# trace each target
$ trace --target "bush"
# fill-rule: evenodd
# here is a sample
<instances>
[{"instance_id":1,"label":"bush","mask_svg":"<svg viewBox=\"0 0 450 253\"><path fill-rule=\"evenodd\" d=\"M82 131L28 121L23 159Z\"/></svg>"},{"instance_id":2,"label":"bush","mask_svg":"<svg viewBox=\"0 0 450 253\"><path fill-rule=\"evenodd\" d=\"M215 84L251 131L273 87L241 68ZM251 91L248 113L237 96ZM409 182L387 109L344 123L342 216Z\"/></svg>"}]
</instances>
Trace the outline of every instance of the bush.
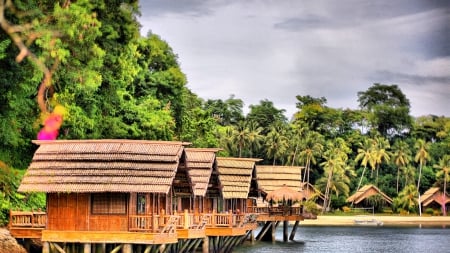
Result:
<instances>
[{"instance_id":1,"label":"bush","mask_svg":"<svg viewBox=\"0 0 450 253\"><path fill-rule=\"evenodd\" d=\"M432 208L426 208L425 211L426 214L433 215L434 213L434 209Z\"/></svg>"}]
</instances>

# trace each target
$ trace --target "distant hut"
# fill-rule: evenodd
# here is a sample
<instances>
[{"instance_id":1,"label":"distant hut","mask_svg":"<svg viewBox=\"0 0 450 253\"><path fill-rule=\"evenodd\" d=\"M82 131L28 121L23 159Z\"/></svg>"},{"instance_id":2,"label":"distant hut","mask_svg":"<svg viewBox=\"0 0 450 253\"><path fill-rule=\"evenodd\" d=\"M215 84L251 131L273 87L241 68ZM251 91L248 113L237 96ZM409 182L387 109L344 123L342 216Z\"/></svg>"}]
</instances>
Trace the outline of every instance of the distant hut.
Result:
<instances>
[{"instance_id":1,"label":"distant hut","mask_svg":"<svg viewBox=\"0 0 450 253\"><path fill-rule=\"evenodd\" d=\"M193 211L199 213L206 212L210 212L215 209L217 210L217 204L221 195L217 172L216 153L221 149L213 148L185 148L186 158L186 163L187 171L192 183L193 191Z\"/></svg>"},{"instance_id":2,"label":"distant hut","mask_svg":"<svg viewBox=\"0 0 450 253\"><path fill-rule=\"evenodd\" d=\"M369 208L373 207L373 205L369 203L368 198L369 198L376 195L381 196L383 202L383 206L391 206L392 204L392 199L375 186L370 184L371 185L366 185L361 188L355 193L348 198L347 197L347 202L353 204L354 207L361 208Z\"/></svg>"},{"instance_id":3,"label":"distant hut","mask_svg":"<svg viewBox=\"0 0 450 253\"><path fill-rule=\"evenodd\" d=\"M222 189L222 198L223 203L219 205L218 211L238 210L237 209L242 211L247 210L247 199L250 197L256 197L258 188L256 180L256 174L255 167L256 162L260 161L263 159L245 158L223 157L217 157L218 176Z\"/></svg>"},{"instance_id":4,"label":"distant hut","mask_svg":"<svg viewBox=\"0 0 450 253\"><path fill-rule=\"evenodd\" d=\"M87 248L92 243L125 243L128 248L127 252L132 250L130 244L137 243L153 244L160 243L173 243L177 242L176 234L160 236L152 233L160 232L159 220L151 219L157 215L172 212L172 199L184 190L178 190L172 185L179 167L184 165L184 147L187 143L175 142L124 140L60 140L56 141L35 141L39 146L34 155L31 163L19 187L18 192L42 192L47 193L47 227L42 233L42 241L47 243L58 242L68 243L72 242L87 243ZM145 234L133 234L133 231L140 232L146 231L151 233ZM115 231L113 236L110 231Z\"/></svg>"},{"instance_id":5,"label":"distant hut","mask_svg":"<svg viewBox=\"0 0 450 253\"><path fill-rule=\"evenodd\" d=\"M450 197L448 193L444 197L444 192L440 191L439 187L433 187L429 189L422 195L421 196L421 204L423 208L431 208L437 210L441 209L442 211L443 206L445 206L445 211L448 211L450 206Z\"/></svg>"}]
</instances>

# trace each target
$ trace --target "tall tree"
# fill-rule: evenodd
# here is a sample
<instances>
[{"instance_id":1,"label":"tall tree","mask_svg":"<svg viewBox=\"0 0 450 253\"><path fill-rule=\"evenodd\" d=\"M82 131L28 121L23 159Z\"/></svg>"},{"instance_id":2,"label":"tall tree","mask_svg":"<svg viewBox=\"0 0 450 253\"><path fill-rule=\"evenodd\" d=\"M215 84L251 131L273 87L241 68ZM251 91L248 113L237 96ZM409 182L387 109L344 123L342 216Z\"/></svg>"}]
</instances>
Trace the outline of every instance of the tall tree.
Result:
<instances>
[{"instance_id":1,"label":"tall tree","mask_svg":"<svg viewBox=\"0 0 450 253\"><path fill-rule=\"evenodd\" d=\"M399 191L399 184L400 170L408 165L411 159L411 151L409 148L408 144L404 141L400 140L396 140L393 146L393 151L394 149L393 156L393 161L394 163L397 167L397 179L396 186L397 194Z\"/></svg>"},{"instance_id":2,"label":"tall tree","mask_svg":"<svg viewBox=\"0 0 450 253\"><path fill-rule=\"evenodd\" d=\"M324 167L324 178L319 179L317 183L318 187L323 188L323 184L326 180L325 193L325 200L324 207L322 213L330 206L330 195L333 190L337 194L342 193L348 196L350 180L345 172L347 168L347 161L348 157L347 155L348 147L346 147L345 143L338 139L334 143L332 142L327 143L327 150L324 154L325 161L320 164Z\"/></svg>"},{"instance_id":3,"label":"tall tree","mask_svg":"<svg viewBox=\"0 0 450 253\"><path fill-rule=\"evenodd\" d=\"M204 103L203 108L210 113L212 117L216 119L219 124L223 126L234 125L240 121L244 120L243 109L244 104L242 100L237 98L236 99L234 95L230 95L230 97L224 101L220 99L215 100L209 99Z\"/></svg>"},{"instance_id":4,"label":"tall tree","mask_svg":"<svg viewBox=\"0 0 450 253\"><path fill-rule=\"evenodd\" d=\"M277 124L270 126L270 130L269 132L265 138L265 142L267 158L272 159L272 164L275 165L278 158L283 158L288 147L288 140L284 133L283 125L275 125Z\"/></svg>"},{"instance_id":5,"label":"tall tree","mask_svg":"<svg viewBox=\"0 0 450 253\"><path fill-rule=\"evenodd\" d=\"M375 138L375 143L377 143L373 146L374 158L376 166L376 184L378 187L379 168L383 161L388 162L390 161L391 153L387 150L390 149L390 144L388 140L383 137L379 136Z\"/></svg>"},{"instance_id":6,"label":"tall tree","mask_svg":"<svg viewBox=\"0 0 450 253\"><path fill-rule=\"evenodd\" d=\"M260 104L256 105L249 105L250 110L247 115L246 119L251 121L255 121L259 126L263 128L261 134L266 135L270 131L270 127L275 124L282 124L286 123L287 119L284 115L285 109L277 109L274 105L272 101L266 99L260 101Z\"/></svg>"},{"instance_id":7,"label":"tall tree","mask_svg":"<svg viewBox=\"0 0 450 253\"><path fill-rule=\"evenodd\" d=\"M309 131L306 136L306 138L301 141L301 151L299 155L300 160L304 162L305 166L304 176L302 181L309 183L310 181L310 176L311 164L316 164L316 157L320 156L323 150L322 139L323 141L323 136L318 133L313 131Z\"/></svg>"},{"instance_id":8,"label":"tall tree","mask_svg":"<svg viewBox=\"0 0 450 253\"><path fill-rule=\"evenodd\" d=\"M361 161L361 165L364 166L356 191L360 189L362 181L364 177L365 171L367 167L368 164L373 168L371 169L375 168L375 163L373 149L374 142L372 139L366 138L363 141L359 143L358 153L355 159L355 162Z\"/></svg>"},{"instance_id":9,"label":"tall tree","mask_svg":"<svg viewBox=\"0 0 450 253\"><path fill-rule=\"evenodd\" d=\"M386 137L391 137L395 135L400 135L411 129L412 120L409 114L410 110L410 105L409 101L397 85L387 85L376 83L366 91L362 92L358 92L358 99L359 105L362 109L367 110L372 113L374 117L372 123L381 134Z\"/></svg>"},{"instance_id":10,"label":"tall tree","mask_svg":"<svg viewBox=\"0 0 450 253\"><path fill-rule=\"evenodd\" d=\"M422 139L418 139L415 144L415 148L417 149L417 152L415 156L415 162L419 162L419 173L417 183L417 188L419 204L419 213L420 217L422 215L421 200L420 187L420 183L422 174L422 170L423 166L427 163L425 162L430 159L429 152L428 154L429 147L429 143Z\"/></svg>"}]
</instances>

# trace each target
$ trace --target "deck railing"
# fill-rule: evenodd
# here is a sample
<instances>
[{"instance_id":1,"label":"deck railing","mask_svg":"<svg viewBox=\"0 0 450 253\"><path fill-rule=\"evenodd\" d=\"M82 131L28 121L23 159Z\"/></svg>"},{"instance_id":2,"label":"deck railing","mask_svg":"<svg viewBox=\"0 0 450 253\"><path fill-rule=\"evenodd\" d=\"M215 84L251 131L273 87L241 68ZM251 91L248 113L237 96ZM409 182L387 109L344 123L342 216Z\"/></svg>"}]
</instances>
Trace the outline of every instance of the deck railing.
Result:
<instances>
[{"instance_id":1,"label":"deck railing","mask_svg":"<svg viewBox=\"0 0 450 253\"><path fill-rule=\"evenodd\" d=\"M269 214L270 215L303 215L303 207L301 206L294 207L288 206L265 206L263 207L248 207L247 210L248 213Z\"/></svg>"},{"instance_id":2,"label":"deck railing","mask_svg":"<svg viewBox=\"0 0 450 253\"><path fill-rule=\"evenodd\" d=\"M246 218L249 214L239 213L234 213L230 211L223 213L218 213L214 212L210 213L190 213L186 210L185 212L171 215L165 214L163 210L161 214L145 215L129 215L129 231L142 232L158 232L168 224L172 216L178 216L176 223L176 229L192 229L210 227L239 227L243 222L247 222ZM45 228L47 220L47 216L45 212L21 211L10 211L10 219L9 226L12 227Z\"/></svg>"},{"instance_id":3,"label":"deck railing","mask_svg":"<svg viewBox=\"0 0 450 253\"><path fill-rule=\"evenodd\" d=\"M22 227L41 228L45 228L47 219L47 216L45 212L39 211L10 211L10 220L9 225L12 227Z\"/></svg>"}]
</instances>

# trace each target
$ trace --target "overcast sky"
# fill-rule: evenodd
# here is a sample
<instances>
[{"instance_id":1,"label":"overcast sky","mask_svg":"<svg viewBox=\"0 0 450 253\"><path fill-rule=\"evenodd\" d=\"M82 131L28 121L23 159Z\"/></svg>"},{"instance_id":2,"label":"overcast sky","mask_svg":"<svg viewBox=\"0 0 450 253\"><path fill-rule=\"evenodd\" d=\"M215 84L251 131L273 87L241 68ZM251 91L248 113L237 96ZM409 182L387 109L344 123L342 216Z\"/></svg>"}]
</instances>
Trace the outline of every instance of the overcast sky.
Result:
<instances>
[{"instance_id":1,"label":"overcast sky","mask_svg":"<svg viewBox=\"0 0 450 253\"><path fill-rule=\"evenodd\" d=\"M326 98L330 107L358 109L357 91L365 91L374 83L397 84L410 101L412 116L418 116L430 114L450 116L450 0L344 0L340 1L326 0L141 0L141 33L145 36L149 31L158 35L171 46L188 80L188 88L203 99L227 99L233 94L244 101L244 112L248 113L248 106L259 104L260 100L269 99L279 109L285 109L289 119L296 110L296 95L307 95Z\"/></svg>"}]
</instances>

